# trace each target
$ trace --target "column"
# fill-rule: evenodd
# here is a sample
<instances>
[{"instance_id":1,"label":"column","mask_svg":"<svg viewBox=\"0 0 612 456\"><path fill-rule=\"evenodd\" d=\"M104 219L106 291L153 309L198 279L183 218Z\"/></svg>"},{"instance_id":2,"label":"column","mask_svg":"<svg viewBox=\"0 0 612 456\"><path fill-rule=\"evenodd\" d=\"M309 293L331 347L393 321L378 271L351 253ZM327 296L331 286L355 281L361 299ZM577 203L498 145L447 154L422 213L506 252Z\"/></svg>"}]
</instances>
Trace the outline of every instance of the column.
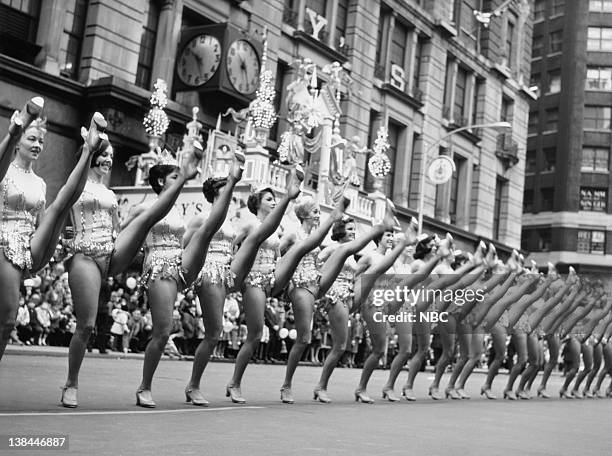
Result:
<instances>
[{"instance_id":1,"label":"column","mask_svg":"<svg viewBox=\"0 0 612 456\"><path fill-rule=\"evenodd\" d=\"M338 10L338 0L332 0L331 5L328 5L327 11L327 15L328 25L327 23L328 31L328 46L336 50L335 42L336 36L336 29Z\"/></svg>"},{"instance_id":2,"label":"column","mask_svg":"<svg viewBox=\"0 0 612 456\"><path fill-rule=\"evenodd\" d=\"M59 52L61 39L63 32L66 13L66 2L62 0L49 0L42 3L40 10L40 20L36 39L36 43L42 47L42 49L36 59L36 64L44 71L56 75L60 74Z\"/></svg>"},{"instance_id":3,"label":"column","mask_svg":"<svg viewBox=\"0 0 612 456\"><path fill-rule=\"evenodd\" d=\"M395 19L397 14L394 10L391 15L387 16L388 24L386 37L385 42L384 51L385 55L384 60L384 64L385 74L384 81L387 82L389 78L390 64L390 51L394 28L395 24Z\"/></svg>"},{"instance_id":4,"label":"column","mask_svg":"<svg viewBox=\"0 0 612 456\"><path fill-rule=\"evenodd\" d=\"M182 18L183 0L164 0L162 6L159 19L152 72L151 81L152 85L159 77L168 83L168 87L172 87L172 81L174 72L175 60L175 56L180 36Z\"/></svg>"},{"instance_id":5,"label":"column","mask_svg":"<svg viewBox=\"0 0 612 456\"><path fill-rule=\"evenodd\" d=\"M406 57L405 61L408 62L408 67L406 71L406 91L411 94L413 94L413 86L414 74L417 64L415 58L418 41L418 34L417 30L413 28L409 33L409 45L406 50Z\"/></svg>"},{"instance_id":6,"label":"column","mask_svg":"<svg viewBox=\"0 0 612 456\"><path fill-rule=\"evenodd\" d=\"M435 213L435 218L441 220L446 223L449 223L450 219L449 213L450 205L450 201L451 179L447 183L436 185L436 197L435 208L434 215ZM438 155L452 156L452 152L447 148L446 148L443 153ZM434 155L437 156L438 152Z\"/></svg>"},{"instance_id":7,"label":"column","mask_svg":"<svg viewBox=\"0 0 612 456\"><path fill-rule=\"evenodd\" d=\"M305 16L306 0L299 0L297 24L297 28L300 32L305 30L304 25Z\"/></svg>"},{"instance_id":8,"label":"column","mask_svg":"<svg viewBox=\"0 0 612 456\"><path fill-rule=\"evenodd\" d=\"M325 123L321 124L322 132L318 179L318 201L322 203L326 202L326 195L328 191L329 183L330 152L332 135L332 122L326 119Z\"/></svg>"}]
</instances>

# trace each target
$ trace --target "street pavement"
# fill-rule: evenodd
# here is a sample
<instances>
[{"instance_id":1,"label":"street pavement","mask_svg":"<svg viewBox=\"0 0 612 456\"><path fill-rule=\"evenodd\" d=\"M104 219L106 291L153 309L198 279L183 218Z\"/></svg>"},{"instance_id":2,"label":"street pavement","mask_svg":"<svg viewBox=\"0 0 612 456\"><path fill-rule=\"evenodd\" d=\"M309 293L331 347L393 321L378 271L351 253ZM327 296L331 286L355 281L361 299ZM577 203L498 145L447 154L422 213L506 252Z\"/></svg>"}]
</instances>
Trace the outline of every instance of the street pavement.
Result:
<instances>
[{"instance_id":1,"label":"street pavement","mask_svg":"<svg viewBox=\"0 0 612 456\"><path fill-rule=\"evenodd\" d=\"M296 404L280 404L279 392L284 374L283 365L249 365L241 388L248 404L242 406L233 404L225 396L224 387L231 375L233 363L211 363L204 376L203 392L212 405L206 409L185 404L183 390L190 375L191 361L162 360L154 380L153 393L158 406L154 411L135 407L135 392L140 380L142 356L87 356L80 375L79 406L76 410L59 407L60 387L65 379L67 364L66 356L40 356L45 351L8 351L0 365L0 436L61 434L69 437L69 454L86 455L108 454L116 455L290 455L294 454L363 455L607 455L612 454L611 420L612 399L586 400L536 399L529 401L484 400L478 393L485 375L476 372L470 380L468 390L473 399L461 401L434 401L426 396L432 372L419 373L415 384L416 402L390 403L381 399L380 392L389 371L375 370L368 391L377 402L371 405L354 402L353 393L361 371L356 369L336 369L328 387L333 404L322 404L312 400L312 391L320 373L320 367L299 366L293 387ZM0 450L0 454L62 454L62 451L26 450L10 451ZM549 392L558 392L562 378L556 374L549 382ZM500 394L507 377L502 374L495 380L494 391ZM406 372L401 373L396 392L405 380Z\"/></svg>"}]
</instances>

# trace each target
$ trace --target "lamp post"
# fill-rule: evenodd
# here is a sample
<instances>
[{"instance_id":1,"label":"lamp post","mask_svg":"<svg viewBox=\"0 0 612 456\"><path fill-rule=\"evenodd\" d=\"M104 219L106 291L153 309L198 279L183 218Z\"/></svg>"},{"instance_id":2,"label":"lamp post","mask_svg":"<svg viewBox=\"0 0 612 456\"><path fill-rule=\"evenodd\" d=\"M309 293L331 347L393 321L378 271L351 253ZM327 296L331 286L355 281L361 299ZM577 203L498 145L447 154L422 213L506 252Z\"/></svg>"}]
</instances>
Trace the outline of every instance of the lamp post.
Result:
<instances>
[{"instance_id":1,"label":"lamp post","mask_svg":"<svg viewBox=\"0 0 612 456\"><path fill-rule=\"evenodd\" d=\"M419 198L418 219L418 235L422 233L423 222L424 202L425 181L426 177L426 159L433 148L437 146L443 141L453 135L462 131L478 128L507 129L511 129L511 124L508 122L493 122L495 123L490 123L470 125L458 128L451 131L447 134L436 141L427 148L423 155L423 159L421 161Z\"/></svg>"}]
</instances>

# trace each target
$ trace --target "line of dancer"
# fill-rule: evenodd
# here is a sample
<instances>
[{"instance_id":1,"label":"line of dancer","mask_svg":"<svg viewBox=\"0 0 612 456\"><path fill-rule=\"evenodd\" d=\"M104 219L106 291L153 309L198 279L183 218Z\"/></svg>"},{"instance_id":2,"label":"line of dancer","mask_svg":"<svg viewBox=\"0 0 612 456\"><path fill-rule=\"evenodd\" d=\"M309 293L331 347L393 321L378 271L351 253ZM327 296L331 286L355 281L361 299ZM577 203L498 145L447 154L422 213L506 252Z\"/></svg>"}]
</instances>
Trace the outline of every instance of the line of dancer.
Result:
<instances>
[{"instance_id":1,"label":"line of dancer","mask_svg":"<svg viewBox=\"0 0 612 456\"><path fill-rule=\"evenodd\" d=\"M152 393L153 378L170 334L174 306L178 293L193 286L201 304L205 336L196 350L192 370L184 391L186 401L197 406L209 406L201 387L204 373L222 331L224 301L228 293L241 292L247 331L225 391L233 403L246 404L241 387L246 368L261 339L267 299L279 297L292 305L297 337L290 351L280 393L282 403L293 404L295 371L310 341L313 316L317 308L328 315L333 344L312 393L314 400L329 404L328 383L345 350L351 312L363 315L372 345L354 392L355 401L371 404L375 401L367 392L369 381L385 352L389 325L393 325L399 344L381 398L393 402L417 400L413 384L429 352L434 330L440 337L442 349L428 394L432 399L470 399L465 385L485 353L485 336L490 333L493 352L481 393L486 399L497 399L492 386L506 355L508 339L515 349L517 360L512 367L501 395L507 400L532 399L531 388L542 370L537 396L548 399L547 384L564 343L566 372L560 398L589 398L611 396L611 387L602 393L603 380L612 370L612 301L608 299L602 283L580 278L571 266L563 277L550 262L542 273L515 251L502 263L493 244L478 243L473 253L457 251L452 236L420 235L412 222L402 231L392 203L388 199L383 220L373 220L370 230L357 236L357 223L345 214L349 204L342 186L334 193L332 213L321 221L321 206L310 196L299 197L305 172L300 165L291 167L284 196L278 197L270 186L253 190L246 204L253 217L236 229L227 217L235 187L241 179L246 158L239 147L227 176L208 178L201 188L210 208L186 224L174 205L186 182L196 176L204 152L199 142L186 149L181 165L165 150L149 172L148 181L157 197L132 208L123 224L119 223L117 197L104 183L112 168L114 151L105 132L106 122L101 114L94 112L88 129L83 128L75 166L52 203L46 207L46 183L33 172L33 165L42 153L47 124L40 118L45 100L36 96L14 113L0 147L0 209L2 213L0 240L0 287L6 295L0 302L0 360L16 320L21 280L48 264L69 219L72 227L65 233L66 261L77 324L69 346L67 379L61 389L61 406L77 408L79 380L87 343L95 324L101 285L106 278L126 271L143 247L145 253L140 288L147 296L153 323L152 335L145 352L141 381L135 392L138 407L156 408ZM281 228L291 202L300 227L294 231ZM400 397L395 391L396 381L406 364L409 372ZM419 289L419 293L388 295L379 291ZM443 391L440 384L450 365L453 371ZM331 230L331 243L325 242Z\"/></svg>"}]
</instances>

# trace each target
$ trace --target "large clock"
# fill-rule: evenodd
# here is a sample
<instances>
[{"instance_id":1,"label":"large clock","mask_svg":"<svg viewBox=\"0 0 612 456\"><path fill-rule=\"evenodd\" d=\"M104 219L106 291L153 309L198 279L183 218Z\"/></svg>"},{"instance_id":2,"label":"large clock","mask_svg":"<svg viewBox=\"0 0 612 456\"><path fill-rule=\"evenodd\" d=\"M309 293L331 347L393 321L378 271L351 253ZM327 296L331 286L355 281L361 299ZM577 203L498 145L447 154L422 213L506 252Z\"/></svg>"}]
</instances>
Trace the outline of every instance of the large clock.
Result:
<instances>
[{"instance_id":1,"label":"large clock","mask_svg":"<svg viewBox=\"0 0 612 456\"><path fill-rule=\"evenodd\" d=\"M215 36L205 34L201 34L191 39L182 50L179 56L177 66L177 73L182 82L188 86L197 87L208 82L217 71L220 65L221 59L221 44Z\"/></svg>"},{"instance_id":2,"label":"large clock","mask_svg":"<svg viewBox=\"0 0 612 456\"><path fill-rule=\"evenodd\" d=\"M257 88L260 70L260 64L257 52L253 46L245 39L240 39L231 43L227 52L226 66L229 80L235 90L243 94L252 94Z\"/></svg>"}]
</instances>

